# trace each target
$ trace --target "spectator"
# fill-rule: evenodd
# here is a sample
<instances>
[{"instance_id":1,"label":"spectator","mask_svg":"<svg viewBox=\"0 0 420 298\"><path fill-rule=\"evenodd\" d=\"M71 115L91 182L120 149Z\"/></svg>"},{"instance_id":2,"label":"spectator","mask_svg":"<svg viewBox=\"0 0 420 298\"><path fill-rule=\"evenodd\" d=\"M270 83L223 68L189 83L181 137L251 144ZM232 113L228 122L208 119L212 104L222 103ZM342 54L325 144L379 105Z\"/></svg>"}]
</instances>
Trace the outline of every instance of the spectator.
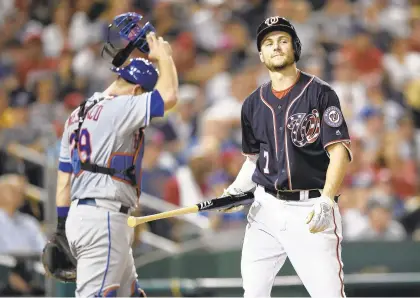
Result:
<instances>
[{"instance_id":1,"label":"spectator","mask_svg":"<svg viewBox=\"0 0 420 298\"><path fill-rule=\"evenodd\" d=\"M404 204L405 210L405 214L401 218L401 222L409 235L411 235L412 239L416 241L420 241L420 196L414 196L407 199Z\"/></svg>"},{"instance_id":2,"label":"spectator","mask_svg":"<svg viewBox=\"0 0 420 298\"><path fill-rule=\"evenodd\" d=\"M385 144L384 155L386 162L386 164L389 168L391 172L393 185L396 192L402 199L415 195L417 187L417 178L418 173L416 167L416 146L414 140L413 121L408 117L402 117L398 123L398 128L395 133L391 133L387 135L388 138Z\"/></svg>"},{"instance_id":3,"label":"spectator","mask_svg":"<svg viewBox=\"0 0 420 298\"><path fill-rule=\"evenodd\" d=\"M420 128L420 77L414 79L407 83L406 87L404 91L404 94L407 106L412 114L415 127L418 131Z\"/></svg>"},{"instance_id":4,"label":"spectator","mask_svg":"<svg viewBox=\"0 0 420 298\"><path fill-rule=\"evenodd\" d=\"M334 79L331 84L340 99L343 113L351 128L359 124L357 119L362 109L366 107L368 103L366 87L357 75L354 68L354 65L348 61L342 60L344 61L337 61L333 67L333 75Z\"/></svg>"},{"instance_id":5,"label":"spectator","mask_svg":"<svg viewBox=\"0 0 420 298\"><path fill-rule=\"evenodd\" d=\"M364 231L369 224L368 222L368 218L366 214L366 207L368 199L369 193L369 185L356 185L342 190L339 201L340 210L342 217L343 237L344 241L354 241L358 239L357 237Z\"/></svg>"},{"instance_id":6,"label":"spectator","mask_svg":"<svg viewBox=\"0 0 420 298\"><path fill-rule=\"evenodd\" d=\"M67 93L75 92L79 91L79 92L84 90L77 90L77 83L75 71L73 69L73 63L74 53L68 48L64 48L61 54L59 63L57 67L56 79L56 83L58 95L59 100L63 99Z\"/></svg>"},{"instance_id":7,"label":"spectator","mask_svg":"<svg viewBox=\"0 0 420 298\"><path fill-rule=\"evenodd\" d=\"M403 102L399 101L399 98L387 96L380 83L375 82L367 85L366 93L368 100L368 107L379 111L383 114L384 118L384 126L387 131L393 131L397 128L398 124L398 120L406 113Z\"/></svg>"},{"instance_id":8,"label":"spectator","mask_svg":"<svg viewBox=\"0 0 420 298\"><path fill-rule=\"evenodd\" d=\"M157 122L154 126L161 130L164 135L168 150L177 156L186 150L191 145L191 141L196 138L197 130L197 120L198 104L202 96L199 87L189 84L185 84L180 86L179 90L178 101L175 111L169 115L166 121Z\"/></svg>"},{"instance_id":9,"label":"spectator","mask_svg":"<svg viewBox=\"0 0 420 298\"><path fill-rule=\"evenodd\" d=\"M18 168L12 169L8 168L8 173L0 177L0 187L1 191L0 200L0 254L18 256L16 265L11 270L5 287L1 291L1 296L44 296L46 291L32 284L34 270L27 267L25 262L18 257L39 256L46 242L46 238L41 229L39 222L33 217L23 213L18 210L23 204L25 198L24 195L26 180L22 172Z\"/></svg>"},{"instance_id":10,"label":"spectator","mask_svg":"<svg viewBox=\"0 0 420 298\"><path fill-rule=\"evenodd\" d=\"M31 105L30 110L30 122L32 127L42 132L42 134L47 136L50 135L53 130L52 124L67 117L68 115L61 104L57 101L57 97L58 91L54 83L54 78L51 74L47 74L47 75L40 77L36 82L34 87L37 99L37 101Z\"/></svg>"},{"instance_id":11,"label":"spectator","mask_svg":"<svg viewBox=\"0 0 420 298\"><path fill-rule=\"evenodd\" d=\"M364 125L356 130L354 126L351 134L361 140L365 155L370 164L377 162L381 156L382 152L383 144L386 134L384 130L384 118L381 110L370 107L366 107L366 108L362 110L359 116Z\"/></svg>"},{"instance_id":12,"label":"spectator","mask_svg":"<svg viewBox=\"0 0 420 298\"><path fill-rule=\"evenodd\" d=\"M209 143L205 144L201 143L192 148L187 165L179 167L171 179L167 183L165 187L164 198L166 201L181 207L188 206L195 204L206 199L209 191L208 186L206 182L212 170L212 166L215 166L214 159L215 150L218 150L215 143Z\"/></svg>"},{"instance_id":13,"label":"spectator","mask_svg":"<svg viewBox=\"0 0 420 298\"><path fill-rule=\"evenodd\" d=\"M208 181L211 197L219 197L224 191L236 178L236 176L243 164L244 158L238 149L226 149L221 156L221 169L217 170L209 177ZM207 214L211 220L211 225L213 230L224 230L238 227L238 228L242 226L246 218L246 214L243 209L242 211L231 213L224 213L210 212Z\"/></svg>"},{"instance_id":14,"label":"spectator","mask_svg":"<svg viewBox=\"0 0 420 298\"><path fill-rule=\"evenodd\" d=\"M65 47L71 46L72 42L69 38L69 26L71 14L72 13L70 3L65 1L57 5L54 9L52 21L42 32L42 40L44 47L44 52L46 57L59 57Z\"/></svg>"},{"instance_id":15,"label":"spectator","mask_svg":"<svg viewBox=\"0 0 420 298\"><path fill-rule=\"evenodd\" d=\"M146 193L150 195L154 196L158 198L163 198L164 194L162 186L166 184L171 174L172 173L160 164L161 159L164 148L164 138L163 134L159 132L148 131L145 136L144 145L144 154L142 162L142 183L141 190Z\"/></svg>"},{"instance_id":16,"label":"spectator","mask_svg":"<svg viewBox=\"0 0 420 298\"><path fill-rule=\"evenodd\" d=\"M335 51L344 41L348 40L351 36L354 25L352 21L353 13L353 8L348 0L326 0L324 6L319 12L315 13L316 21L320 29L320 42L328 52ZM336 24L333 26L330 24Z\"/></svg>"},{"instance_id":17,"label":"spectator","mask_svg":"<svg viewBox=\"0 0 420 298\"><path fill-rule=\"evenodd\" d=\"M320 36L319 29L316 23L314 18L311 14L311 3L307 0L300 0L294 2L293 8L294 12L291 18L296 30L300 40L304 46L302 49L301 60L305 61L313 55L319 45L318 40Z\"/></svg>"},{"instance_id":18,"label":"spectator","mask_svg":"<svg viewBox=\"0 0 420 298\"><path fill-rule=\"evenodd\" d=\"M409 42L410 50L415 52L420 53L420 18L416 18L411 21L411 32L409 36Z\"/></svg>"},{"instance_id":19,"label":"spectator","mask_svg":"<svg viewBox=\"0 0 420 298\"><path fill-rule=\"evenodd\" d=\"M32 84L33 82L39 74L45 71L50 71L54 70L57 66L57 60L52 59L45 56L43 52L43 45L41 37L41 33L37 32L29 32L24 35L23 40L24 47L23 48L24 54L24 58L17 66L17 72L19 80L20 85L25 87Z\"/></svg>"},{"instance_id":20,"label":"spectator","mask_svg":"<svg viewBox=\"0 0 420 298\"><path fill-rule=\"evenodd\" d=\"M69 41L71 41L71 50L79 51L86 47L87 44L93 39L98 40L102 35L102 23L97 19L98 15L95 11L95 2L91 0L75 0L75 11L71 18L70 23L69 32L68 30L69 37Z\"/></svg>"},{"instance_id":21,"label":"spectator","mask_svg":"<svg viewBox=\"0 0 420 298\"><path fill-rule=\"evenodd\" d=\"M356 237L357 240L370 241L375 241L379 240L386 241L400 241L405 239L407 235L402 224L393 219L392 218L392 208L393 210L392 201L385 197L380 198L371 198L368 203L368 210L367 208L369 223Z\"/></svg>"},{"instance_id":22,"label":"spectator","mask_svg":"<svg viewBox=\"0 0 420 298\"><path fill-rule=\"evenodd\" d=\"M11 118L8 101L8 94L6 89L2 86L0 86L0 131L5 128L7 128L11 126L12 119Z\"/></svg>"},{"instance_id":23,"label":"spectator","mask_svg":"<svg viewBox=\"0 0 420 298\"><path fill-rule=\"evenodd\" d=\"M24 193L26 181L24 177L14 174L7 174L0 177L0 187L2 190L0 197L0 254L16 254L21 255L30 254L40 254L46 242L46 238L42 231L40 226L36 219L17 210L23 205L25 197Z\"/></svg>"},{"instance_id":24,"label":"spectator","mask_svg":"<svg viewBox=\"0 0 420 298\"><path fill-rule=\"evenodd\" d=\"M42 146L40 140L41 132L30 125L30 106L33 101L33 95L27 91L21 90L17 90L11 94L10 107L12 112L13 124L10 128L4 130L0 136L0 145L4 148L13 143L16 143L28 146L36 150L41 150Z\"/></svg>"},{"instance_id":25,"label":"spectator","mask_svg":"<svg viewBox=\"0 0 420 298\"><path fill-rule=\"evenodd\" d=\"M384 69L394 92L401 92L405 89L405 84L415 78L420 76L420 53L411 52L409 49L408 40L404 38L394 39L392 43L391 52L384 55L383 63Z\"/></svg>"},{"instance_id":26,"label":"spectator","mask_svg":"<svg viewBox=\"0 0 420 298\"><path fill-rule=\"evenodd\" d=\"M371 82L378 82L382 76L382 61L383 55L381 51L372 43L369 32L359 27L356 31L351 40L345 44L343 46L340 50L340 55L342 55L342 59L347 60L354 66L355 74L357 76L361 79L367 80Z\"/></svg>"}]
</instances>

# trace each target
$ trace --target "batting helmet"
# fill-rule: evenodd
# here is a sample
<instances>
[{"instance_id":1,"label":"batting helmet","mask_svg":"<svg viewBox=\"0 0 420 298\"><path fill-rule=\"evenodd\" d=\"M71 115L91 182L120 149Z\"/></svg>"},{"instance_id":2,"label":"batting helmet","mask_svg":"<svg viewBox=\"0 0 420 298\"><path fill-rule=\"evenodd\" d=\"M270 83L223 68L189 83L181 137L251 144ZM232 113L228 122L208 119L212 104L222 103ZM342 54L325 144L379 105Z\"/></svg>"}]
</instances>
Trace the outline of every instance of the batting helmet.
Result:
<instances>
[{"instance_id":1,"label":"batting helmet","mask_svg":"<svg viewBox=\"0 0 420 298\"><path fill-rule=\"evenodd\" d=\"M129 82L134 84L139 85L146 91L152 91L157 82L158 77L158 73L157 69L153 66L151 62L145 59L141 58L134 58L129 60L129 64L123 67L112 67L111 70L120 75L124 79Z\"/></svg>"},{"instance_id":2,"label":"batting helmet","mask_svg":"<svg viewBox=\"0 0 420 298\"><path fill-rule=\"evenodd\" d=\"M274 31L283 31L289 33L292 37L293 41L293 45L295 57L295 62L299 61L301 53L301 49L302 45L300 40L293 25L286 19L282 17L277 16L273 17L270 17L260 24L257 30L257 47L259 52L261 49L261 45L262 41L267 34Z\"/></svg>"}]
</instances>

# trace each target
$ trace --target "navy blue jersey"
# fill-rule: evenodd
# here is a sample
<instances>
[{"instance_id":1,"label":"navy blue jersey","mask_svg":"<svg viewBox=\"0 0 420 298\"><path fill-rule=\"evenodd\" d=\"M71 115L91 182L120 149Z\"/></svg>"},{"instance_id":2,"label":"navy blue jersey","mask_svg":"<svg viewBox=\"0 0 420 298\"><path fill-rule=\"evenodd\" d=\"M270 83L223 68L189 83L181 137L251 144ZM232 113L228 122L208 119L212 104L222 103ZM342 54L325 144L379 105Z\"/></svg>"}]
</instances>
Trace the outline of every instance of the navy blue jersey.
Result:
<instances>
[{"instance_id":1,"label":"navy blue jersey","mask_svg":"<svg viewBox=\"0 0 420 298\"><path fill-rule=\"evenodd\" d=\"M245 155L252 155L259 154L256 170L252 178L254 182L268 188L285 191L296 190L321 189L324 187L329 160L328 153L325 148L332 143L342 142L349 151L350 159L351 153L349 148L350 140L347 125L343 116L339 100L335 91L325 82L318 78L305 73L301 72L297 82L285 96L279 99L273 94L271 81L259 87L244 101L241 113L242 135L242 150Z\"/></svg>"}]
</instances>

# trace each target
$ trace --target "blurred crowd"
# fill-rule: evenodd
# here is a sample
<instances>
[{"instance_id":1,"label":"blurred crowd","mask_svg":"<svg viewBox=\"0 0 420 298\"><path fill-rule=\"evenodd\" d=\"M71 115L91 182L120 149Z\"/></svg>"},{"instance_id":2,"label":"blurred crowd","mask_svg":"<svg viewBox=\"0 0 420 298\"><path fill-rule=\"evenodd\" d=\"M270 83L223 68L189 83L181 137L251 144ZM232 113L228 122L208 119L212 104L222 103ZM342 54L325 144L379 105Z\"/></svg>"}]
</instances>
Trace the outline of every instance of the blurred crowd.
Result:
<instances>
[{"instance_id":1,"label":"blurred crowd","mask_svg":"<svg viewBox=\"0 0 420 298\"><path fill-rule=\"evenodd\" d=\"M222 195L223 191L235 178L244 160L241 151L240 114L242 101L261 84L269 79L266 69L259 60L255 42L257 25L267 16L280 15L292 20L303 45L302 57L297 68L315 75L331 84L339 96L350 131L354 158L342 188L339 204L342 211L345 241L362 240L381 240L398 241L408 239L420 240L420 182L419 178L420 152L420 0L132 0L0 0L0 175L0 253L40 251L45 241L43 229L45 205L25 192L28 185L46 187L43 168L36 162L17 158L11 149L15 143L25 146L50 158L57 158L63 127L69 113L94 92L104 90L116 77L108 70L111 64L100 56L108 25L116 15L131 11L139 13L154 25L158 33L171 43L180 81L179 103L164 118L154 119L146 133L142 180L142 192L179 207ZM214 212L207 214L215 231L244 226L246 212L227 214ZM153 222L148 227L151 231L175 241L182 241L182 233L177 228L178 220ZM141 208L139 212L147 214L157 211ZM10 235L21 235L17 241Z\"/></svg>"}]
</instances>

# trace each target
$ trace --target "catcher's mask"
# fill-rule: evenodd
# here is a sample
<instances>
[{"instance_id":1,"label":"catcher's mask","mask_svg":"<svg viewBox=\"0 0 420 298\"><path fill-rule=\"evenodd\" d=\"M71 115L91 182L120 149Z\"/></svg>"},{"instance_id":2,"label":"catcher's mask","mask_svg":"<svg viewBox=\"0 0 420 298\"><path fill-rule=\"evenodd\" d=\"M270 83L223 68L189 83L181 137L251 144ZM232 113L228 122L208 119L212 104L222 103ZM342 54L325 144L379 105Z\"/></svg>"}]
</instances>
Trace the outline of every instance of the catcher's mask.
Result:
<instances>
[{"instance_id":1,"label":"catcher's mask","mask_svg":"<svg viewBox=\"0 0 420 298\"><path fill-rule=\"evenodd\" d=\"M139 22L143 18L140 14L129 12L116 16L113 21L108 27L107 37L107 41L103 47L101 55L103 58L111 62L115 67L119 67L124 63L131 53L136 48L143 53L148 54L150 50L146 40L146 35L150 32L155 32L155 28L148 22L143 25Z\"/></svg>"},{"instance_id":2,"label":"catcher's mask","mask_svg":"<svg viewBox=\"0 0 420 298\"><path fill-rule=\"evenodd\" d=\"M76 282L76 274L77 260L72 256L69 248L67 243L64 243L65 239L54 234L48 241L46 245L43 250L42 257L42 263L45 270L47 276L54 278L62 282Z\"/></svg>"}]
</instances>

